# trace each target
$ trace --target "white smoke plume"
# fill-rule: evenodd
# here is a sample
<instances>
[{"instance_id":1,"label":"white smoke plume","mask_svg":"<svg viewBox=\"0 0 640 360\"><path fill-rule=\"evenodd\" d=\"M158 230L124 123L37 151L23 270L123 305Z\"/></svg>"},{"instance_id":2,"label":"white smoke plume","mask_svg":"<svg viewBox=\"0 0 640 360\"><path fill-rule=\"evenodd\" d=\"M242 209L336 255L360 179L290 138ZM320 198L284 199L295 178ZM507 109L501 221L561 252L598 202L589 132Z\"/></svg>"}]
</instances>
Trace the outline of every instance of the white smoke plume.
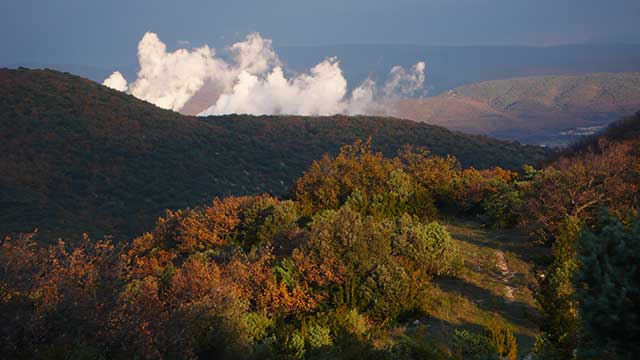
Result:
<instances>
[{"instance_id":1,"label":"white smoke plume","mask_svg":"<svg viewBox=\"0 0 640 360\"><path fill-rule=\"evenodd\" d=\"M398 66L392 68L387 82L379 90L374 81L367 79L348 95L347 82L336 58L328 58L306 72L287 77L270 39L264 39L257 33L249 34L244 41L232 45L229 49L232 59L228 62L216 56L215 51L206 45L192 50L180 49L167 53L166 45L153 33L146 33L138 45L139 72L136 80L129 85L119 72L115 72L102 84L126 92L163 108L192 113L194 108L200 108L195 112L202 116L235 113L257 114L333 115L338 113L353 114L381 113L384 100L410 96L420 90L424 83L425 62L418 62L409 72Z\"/></svg>"}]
</instances>

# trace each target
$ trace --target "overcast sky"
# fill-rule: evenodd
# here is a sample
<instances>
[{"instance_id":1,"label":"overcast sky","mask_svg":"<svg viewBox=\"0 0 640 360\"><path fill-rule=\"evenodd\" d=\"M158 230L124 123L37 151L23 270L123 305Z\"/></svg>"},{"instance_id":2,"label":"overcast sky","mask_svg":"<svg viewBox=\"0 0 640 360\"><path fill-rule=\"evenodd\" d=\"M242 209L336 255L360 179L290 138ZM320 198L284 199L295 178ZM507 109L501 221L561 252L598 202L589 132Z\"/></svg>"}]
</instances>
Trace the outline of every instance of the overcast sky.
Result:
<instances>
[{"instance_id":1,"label":"overcast sky","mask_svg":"<svg viewBox=\"0 0 640 360\"><path fill-rule=\"evenodd\" d=\"M597 43L612 42L640 43L640 1L636 0L316 0L182 0L1 0L0 5L0 63L38 62L46 64L79 64L104 66L135 63L136 44L146 31L155 31L172 48L178 47L179 41L188 41L193 45L207 44L219 48L241 39L249 32L257 32L274 40L274 45L379 44L476 45L488 44L509 45L548 45L593 42Z\"/></svg>"}]
</instances>

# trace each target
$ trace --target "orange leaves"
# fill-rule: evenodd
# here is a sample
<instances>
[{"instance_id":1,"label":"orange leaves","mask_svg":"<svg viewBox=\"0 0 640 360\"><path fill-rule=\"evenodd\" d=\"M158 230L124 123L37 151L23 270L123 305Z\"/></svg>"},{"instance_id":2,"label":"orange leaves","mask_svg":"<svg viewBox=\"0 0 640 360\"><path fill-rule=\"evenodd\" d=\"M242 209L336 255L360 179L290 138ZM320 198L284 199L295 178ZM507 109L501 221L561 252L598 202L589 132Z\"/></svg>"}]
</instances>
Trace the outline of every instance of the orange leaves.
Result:
<instances>
[{"instance_id":1,"label":"orange leaves","mask_svg":"<svg viewBox=\"0 0 640 360\"><path fill-rule=\"evenodd\" d=\"M262 211L264 206L268 207L278 204L278 199L266 195L257 196L229 197L222 199L215 199L212 205L190 209L173 211L167 210L165 216L157 220L154 231L148 235L152 238L144 241L153 243L153 247L157 247L165 249L172 249L182 255L204 251L225 245L238 236L237 232L247 230L237 228L241 223L247 227L249 221L255 221L254 217L258 217L263 214L253 214L257 211Z\"/></svg>"},{"instance_id":2,"label":"orange leaves","mask_svg":"<svg viewBox=\"0 0 640 360\"><path fill-rule=\"evenodd\" d=\"M633 151L638 142L628 141L619 143L600 142L597 152L589 152L570 158L564 156L539 173L533 180L527 204L527 210L530 215L528 223L536 228L543 241L550 240L558 234L566 218L570 216L589 222L593 217L598 208L605 207L619 215L632 216L637 212L639 196L639 178L635 168L640 161L639 154Z\"/></svg>"},{"instance_id":3,"label":"orange leaves","mask_svg":"<svg viewBox=\"0 0 640 360\"><path fill-rule=\"evenodd\" d=\"M128 279L142 279L149 276L161 273L166 267L172 265L173 260L177 257L176 253L170 249L165 249L160 247L155 237L150 233L146 233L141 236L133 240L129 250L126 255L122 257L123 265L126 269L125 273Z\"/></svg>"},{"instance_id":4,"label":"orange leaves","mask_svg":"<svg viewBox=\"0 0 640 360\"><path fill-rule=\"evenodd\" d=\"M100 241L94 242L85 237L81 243L69 252L64 242L60 241L56 244L44 249L36 247L30 235L21 237L15 240L8 239L3 244L1 254L5 265L2 277L8 287L23 290L25 295L35 300L44 310L58 306L60 302L69 301L75 303L96 301L98 288L102 286L109 285L111 280L118 275L118 265L120 249L115 247L110 241Z\"/></svg>"},{"instance_id":5,"label":"orange leaves","mask_svg":"<svg viewBox=\"0 0 640 360\"><path fill-rule=\"evenodd\" d=\"M312 295L308 289L297 287L290 289L284 282L270 281L264 290L264 295L262 301L267 309L274 314L288 314L312 311L318 305L321 295Z\"/></svg>"},{"instance_id":6,"label":"orange leaves","mask_svg":"<svg viewBox=\"0 0 640 360\"><path fill-rule=\"evenodd\" d=\"M322 256L318 258L313 258L309 256L310 254L305 255L301 250L297 250L292 253L292 258L304 280L315 286L323 287L331 283L339 284L343 282L346 270L344 267L337 263L336 258L329 256Z\"/></svg>"}]
</instances>

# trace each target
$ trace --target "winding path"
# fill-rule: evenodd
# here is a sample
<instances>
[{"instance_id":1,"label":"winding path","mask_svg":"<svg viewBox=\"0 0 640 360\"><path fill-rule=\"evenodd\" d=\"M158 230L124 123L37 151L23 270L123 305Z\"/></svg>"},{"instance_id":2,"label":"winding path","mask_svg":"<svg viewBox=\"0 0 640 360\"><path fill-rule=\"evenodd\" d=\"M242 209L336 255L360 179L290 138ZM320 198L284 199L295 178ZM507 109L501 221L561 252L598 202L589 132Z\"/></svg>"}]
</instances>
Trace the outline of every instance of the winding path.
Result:
<instances>
[{"instance_id":1,"label":"winding path","mask_svg":"<svg viewBox=\"0 0 640 360\"><path fill-rule=\"evenodd\" d=\"M508 302L512 302L514 299L514 288L510 284L510 283L514 276L513 272L509 271L505 258L503 251L497 249L496 254L496 265L500 272L501 276L500 280L505 284L505 297Z\"/></svg>"}]
</instances>

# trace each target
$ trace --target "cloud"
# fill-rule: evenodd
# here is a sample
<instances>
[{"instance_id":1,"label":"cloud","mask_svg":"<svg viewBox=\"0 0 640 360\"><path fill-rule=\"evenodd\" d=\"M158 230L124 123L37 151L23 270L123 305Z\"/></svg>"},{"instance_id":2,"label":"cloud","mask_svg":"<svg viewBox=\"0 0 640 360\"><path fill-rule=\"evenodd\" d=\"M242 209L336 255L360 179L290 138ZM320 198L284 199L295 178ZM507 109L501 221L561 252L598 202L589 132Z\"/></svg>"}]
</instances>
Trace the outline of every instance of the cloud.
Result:
<instances>
[{"instance_id":1,"label":"cloud","mask_svg":"<svg viewBox=\"0 0 640 360\"><path fill-rule=\"evenodd\" d=\"M118 71L113 72L108 78L104 80L103 85L107 86L108 87L119 91L124 92L128 90L127 82L123 75Z\"/></svg>"},{"instance_id":2,"label":"cloud","mask_svg":"<svg viewBox=\"0 0 640 360\"><path fill-rule=\"evenodd\" d=\"M214 77L218 74L225 74L227 70L225 61L215 58L215 53L207 46L196 48L191 51L184 49L179 49L173 52L167 52L166 45L153 33L146 33L138 45L138 57L140 68L137 79L130 86L130 93L139 98L150 102L162 108L179 111L189 99L196 94L207 80Z\"/></svg>"},{"instance_id":3,"label":"cloud","mask_svg":"<svg viewBox=\"0 0 640 360\"><path fill-rule=\"evenodd\" d=\"M264 73L276 66L281 66L280 61L272 46L272 40L264 39L257 33L251 33L246 37L245 41L236 43L231 46L230 50L235 60L236 68L254 75Z\"/></svg>"},{"instance_id":4,"label":"cloud","mask_svg":"<svg viewBox=\"0 0 640 360\"><path fill-rule=\"evenodd\" d=\"M346 81L337 58L329 57L306 72L286 76L282 63L273 49L272 42L256 33L249 34L244 41L233 44L229 49L231 59L226 61L216 56L215 51L206 46L190 50L184 49L168 52L164 43L153 33L146 33L138 45L138 57L140 68L136 80L127 86L126 81L118 71L112 74L103 84L121 90L166 109L191 112L197 108L200 115L215 115L233 113L268 114L329 115L340 113L352 114L381 113L382 104L386 98L394 99L413 95L423 88L425 66L424 62L419 62L408 71L399 66L392 67L388 80L380 90L371 78L364 81L349 94Z\"/></svg>"},{"instance_id":5,"label":"cloud","mask_svg":"<svg viewBox=\"0 0 640 360\"><path fill-rule=\"evenodd\" d=\"M241 71L231 92L222 94L213 106L203 111L201 115L215 115L233 113L268 114L294 114L305 115L332 114L344 112L345 108L344 99L347 90L347 83L335 58L330 58L313 67L308 74L301 74L288 80L284 75L282 67L277 66L263 77L252 74L245 70Z\"/></svg>"},{"instance_id":6,"label":"cloud","mask_svg":"<svg viewBox=\"0 0 640 360\"><path fill-rule=\"evenodd\" d=\"M425 62L418 62L413 66L409 72L408 72L403 68L399 66L395 66L391 69L389 78L385 84L383 89L385 96L389 98L413 96L417 92L423 89L425 78L425 70L426 66Z\"/></svg>"}]
</instances>

